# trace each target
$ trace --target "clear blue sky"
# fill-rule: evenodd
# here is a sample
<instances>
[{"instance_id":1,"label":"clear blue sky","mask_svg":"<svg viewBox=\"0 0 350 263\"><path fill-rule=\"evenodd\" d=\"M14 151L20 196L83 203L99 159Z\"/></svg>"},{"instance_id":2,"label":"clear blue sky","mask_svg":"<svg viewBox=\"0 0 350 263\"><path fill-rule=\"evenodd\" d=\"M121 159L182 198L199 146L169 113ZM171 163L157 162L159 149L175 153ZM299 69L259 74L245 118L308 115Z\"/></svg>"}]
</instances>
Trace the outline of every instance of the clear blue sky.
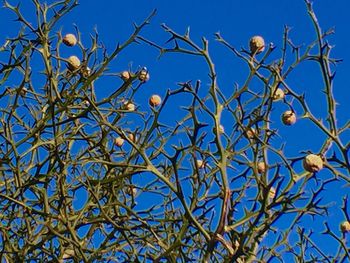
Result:
<instances>
[{"instance_id":1,"label":"clear blue sky","mask_svg":"<svg viewBox=\"0 0 350 263\"><path fill-rule=\"evenodd\" d=\"M282 40L283 24L292 27L291 36L294 42L298 44L307 44L315 37L310 20L307 15L304 0L282 1L275 0L261 1L247 1L243 0L231 1L221 1L217 4L207 0L183 1L110 1L104 0L97 2L93 0L80 1L80 6L68 15L56 30L62 29L62 33L74 31L73 24L78 25L87 46L89 42L89 35L96 27L103 42L111 49L116 46L116 42L125 40L131 31L133 22L141 22L154 8L158 10L157 15L152 21L151 25L144 31L144 35L155 40L165 41L166 37L158 25L165 23L179 32L185 32L186 28L190 26L192 39L199 41L202 35L209 39L213 57L219 58L216 62L222 75L231 75L235 81L239 81L237 74L232 75L233 69L227 66L233 58L226 50L214 41L213 34L219 31L229 42L237 47L247 47L247 43L250 37L257 34L264 36L267 42L273 42L279 49ZM336 34L330 38L331 44L335 45L333 55L345 60L337 70L335 95L340 105L339 110L340 117L346 117L345 112L350 95L343 92L350 84L347 74L350 64L350 42L347 13L350 7L349 1L345 0L316 0L314 6L323 30L334 27ZM135 68L140 65L147 65L153 72L154 77L158 75L158 69L164 70L162 62L155 62L155 57L157 53L153 48L134 48L133 51L121 56L118 65L122 70L123 61L127 67L130 60ZM15 23L8 23L14 16L2 8L0 12L0 34L3 40L5 36L12 36L17 28ZM180 66L185 72L189 70L181 61L174 59L169 59L163 64L167 64L167 71L162 73L169 77L174 69L179 70ZM31 1L20 1L23 9L31 10ZM152 86L161 86L157 78ZM306 92L310 87L305 86L303 88ZM169 85L175 82L169 79ZM8 1L13 4L19 1ZM234 73L240 72L235 69Z\"/></svg>"},{"instance_id":2,"label":"clear blue sky","mask_svg":"<svg viewBox=\"0 0 350 263\"><path fill-rule=\"evenodd\" d=\"M213 34L219 31L224 38L236 47L247 47L248 39L254 35L262 35L267 42L273 42L277 47L275 53L280 51L282 40L283 26L288 24L292 29L290 36L295 44L307 44L315 39L315 34L303 0L268 0L264 1L240 0L228 0L220 1L198 0L193 1L185 0L174 1L158 0L125 1L99 0L80 0L80 6L70 13L57 29L61 29L63 34L74 31L73 23L78 26L85 44L89 46L89 35L96 26L100 38L111 51L118 42L125 41L132 31L132 22L139 23L156 8L158 13L141 35L162 44L167 40L168 35L162 31L159 24L164 23L182 34L190 26L192 39L200 43L200 37L204 36L208 39L212 56L218 69L219 84L223 90L232 89L235 82L242 84L246 76L246 68L225 48L216 42ZM158 52L153 48L143 44L132 46L112 64L112 71L120 71L128 68L130 61L134 70L141 66L147 66L152 78L135 100L142 109L146 109L141 99L156 93L163 95L167 89L175 89L176 82L201 79L205 85L206 68L202 61L189 57L171 54L157 61ZM349 120L350 88L350 39L349 20L350 0L316 0L314 6L321 26L324 30L335 27L335 34L329 38L330 44L334 45L333 56L344 60L337 68L337 74L334 87L335 98L339 104L338 111L339 125ZM324 116L325 101L321 91L323 87L317 66L307 64L287 81L299 92L305 92L309 104L317 117ZM309 150L317 151L321 146L320 141L323 137L311 126L301 121L291 128L282 127L281 132L287 139L286 149L296 156L300 150ZM338 231L339 222L344 219L340 211L341 196L348 192L348 188L341 187L341 184L335 184L328 191L329 195L325 196L325 202L336 201L329 218L333 230ZM4 38L13 36L18 28L15 23L8 23L14 16L7 11L0 9L0 41L4 42ZM97 95L102 97L104 92L114 88L112 82L104 82L98 86ZM30 1L24 0L22 6L30 13ZM230 120L223 120L226 129L229 130ZM316 229L323 230L322 224L316 224ZM327 241L323 241L325 250ZM286 108L280 105L275 107Z\"/></svg>"}]
</instances>

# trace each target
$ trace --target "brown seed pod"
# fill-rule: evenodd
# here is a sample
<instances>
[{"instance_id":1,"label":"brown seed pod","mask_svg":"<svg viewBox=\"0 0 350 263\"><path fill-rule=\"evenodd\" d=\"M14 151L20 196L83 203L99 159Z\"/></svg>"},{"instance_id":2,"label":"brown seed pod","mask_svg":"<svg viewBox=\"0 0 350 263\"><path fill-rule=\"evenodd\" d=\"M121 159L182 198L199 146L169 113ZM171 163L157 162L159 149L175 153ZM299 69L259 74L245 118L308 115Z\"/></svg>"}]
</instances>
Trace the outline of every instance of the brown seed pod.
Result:
<instances>
[{"instance_id":1,"label":"brown seed pod","mask_svg":"<svg viewBox=\"0 0 350 263\"><path fill-rule=\"evenodd\" d=\"M75 45L77 44L77 40L74 34L66 34L63 39L64 40L62 40L65 45L70 46L70 47Z\"/></svg>"},{"instance_id":2,"label":"brown seed pod","mask_svg":"<svg viewBox=\"0 0 350 263\"><path fill-rule=\"evenodd\" d=\"M68 62L67 66L69 70L74 71L78 69L80 67L81 63L78 57L76 56L71 56L68 58Z\"/></svg>"},{"instance_id":3,"label":"brown seed pod","mask_svg":"<svg viewBox=\"0 0 350 263\"><path fill-rule=\"evenodd\" d=\"M350 231L350 223L349 221L345 221L340 224L340 228L341 232L345 233L349 233Z\"/></svg>"},{"instance_id":4,"label":"brown seed pod","mask_svg":"<svg viewBox=\"0 0 350 263\"><path fill-rule=\"evenodd\" d=\"M124 105L124 109L128 111L135 111L136 107L133 103L129 102L125 102Z\"/></svg>"},{"instance_id":5,"label":"brown seed pod","mask_svg":"<svg viewBox=\"0 0 350 263\"><path fill-rule=\"evenodd\" d=\"M296 116L296 114L292 111L288 110L286 111L282 114L281 119L284 124L289 126L295 124L297 119Z\"/></svg>"},{"instance_id":6,"label":"brown seed pod","mask_svg":"<svg viewBox=\"0 0 350 263\"><path fill-rule=\"evenodd\" d=\"M149 102L150 106L151 106L155 107L160 105L162 101L160 96L155 94L151 96L149 100Z\"/></svg>"},{"instance_id":7,"label":"brown seed pod","mask_svg":"<svg viewBox=\"0 0 350 263\"><path fill-rule=\"evenodd\" d=\"M323 169L323 161L321 157L317 155L313 154L310 154L306 156L303 161L303 166L306 171L311 172L317 172Z\"/></svg>"},{"instance_id":8,"label":"brown seed pod","mask_svg":"<svg viewBox=\"0 0 350 263\"><path fill-rule=\"evenodd\" d=\"M273 101L278 101L284 99L285 95L284 91L280 88L277 88L273 96Z\"/></svg>"},{"instance_id":9,"label":"brown seed pod","mask_svg":"<svg viewBox=\"0 0 350 263\"><path fill-rule=\"evenodd\" d=\"M257 166L257 169L260 174L265 173L266 169L266 164L263 162L259 162Z\"/></svg>"},{"instance_id":10,"label":"brown seed pod","mask_svg":"<svg viewBox=\"0 0 350 263\"><path fill-rule=\"evenodd\" d=\"M260 36L253 36L250 40L249 44L251 53L254 54L258 54L264 51L265 47L265 43L263 38Z\"/></svg>"},{"instance_id":11,"label":"brown seed pod","mask_svg":"<svg viewBox=\"0 0 350 263\"><path fill-rule=\"evenodd\" d=\"M135 142L135 138L134 134L130 133L128 135L129 140L133 142Z\"/></svg>"},{"instance_id":12,"label":"brown seed pod","mask_svg":"<svg viewBox=\"0 0 350 263\"><path fill-rule=\"evenodd\" d=\"M121 147L123 145L125 140L123 138L119 137L118 136L115 140L115 142L116 146Z\"/></svg>"},{"instance_id":13,"label":"brown seed pod","mask_svg":"<svg viewBox=\"0 0 350 263\"><path fill-rule=\"evenodd\" d=\"M125 81L129 80L131 76L130 72L128 71L123 71L120 75L121 78Z\"/></svg>"}]
</instances>

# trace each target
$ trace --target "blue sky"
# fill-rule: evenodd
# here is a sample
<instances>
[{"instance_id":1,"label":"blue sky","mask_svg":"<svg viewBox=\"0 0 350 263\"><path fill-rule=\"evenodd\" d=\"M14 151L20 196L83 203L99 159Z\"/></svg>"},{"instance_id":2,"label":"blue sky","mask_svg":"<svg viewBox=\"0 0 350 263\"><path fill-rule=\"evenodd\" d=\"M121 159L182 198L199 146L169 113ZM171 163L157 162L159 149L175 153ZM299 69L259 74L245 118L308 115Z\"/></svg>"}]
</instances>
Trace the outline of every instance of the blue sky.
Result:
<instances>
[{"instance_id":1,"label":"blue sky","mask_svg":"<svg viewBox=\"0 0 350 263\"><path fill-rule=\"evenodd\" d=\"M223 65L221 74L231 74L230 67L227 67L232 59L226 50L215 42L213 36L214 32L221 32L223 37L236 47L246 47L250 36L258 34L263 36L267 42L273 42L279 49L282 40L283 26L287 25L292 28L291 35L294 42L298 44L307 44L313 39L315 35L303 1L299 0L287 1L267 0L262 5L261 1L220 1L219 5L211 1L129 1L125 2L101 0L98 5L94 0L80 1L80 6L71 12L56 30L62 29L62 33L73 31L73 23L78 26L85 44L89 43L89 35L95 27L99 33L100 38L109 49L115 47L116 43L125 40L131 31L133 22L141 22L154 9L158 9L156 17L152 20L152 24L144 31L144 35L153 39L160 39L160 43L166 39L166 35L160 28L160 23L165 23L176 31L183 32L190 26L192 39L199 41L203 35L208 39L213 52L213 57L219 57L218 66ZM331 44L335 45L333 53L335 57L345 60L337 69L337 73L335 94L340 105L339 110L340 117L345 117L344 113L347 108L346 104L350 96L343 91L350 85L350 81L347 77L347 71L350 67L350 40L348 26L347 13L350 7L350 3L345 0L334 1L328 0L316 1L314 5L318 17L323 29L334 27L336 34L330 37ZM141 65L154 63L154 59L157 52L151 48L135 48L133 54L126 52L119 61L123 62L127 65L131 61L135 67ZM5 37L13 35L17 23L7 23L14 16L2 8L0 12L0 34ZM170 73L174 68L179 70L179 60L173 59L168 66ZM20 1L22 7L30 15L31 6L30 1ZM19 1L9 1L14 4ZM167 76L168 72L163 72Z\"/></svg>"},{"instance_id":2,"label":"blue sky","mask_svg":"<svg viewBox=\"0 0 350 263\"><path fill-rule=\"evenodd\" d=\"M133 29L132 22L139 23L156 8L157 14L142 35L161 44L166 42L168 35L161 30L160 24L165 23L177 32L184 33L187 27L190 26L191 38L199 43L203 35L209 40L210 50L219 74L219 85L226 92L233 88L233 83L242 84L246 76L247 69L224 47L214 40L214 33L219 32L229 42L237 48L243 47L247 48L248 41L252 35L263 35L266 42L273 42L277 47L275 52L279 52L282 42L283 26L288 24L292 29L290 36L295 44L305 45L315 39L315 34L303 0L272 0L260 1L234 0L215 1L203 0L190 1L182 0L178 1L150 0L132 1L82 0L80 4L57 28L64 34L74 31L73 23L79 27L84 45L89 46L89 34L96 28L103 42L110 51L117 43L125 41ZM204 63L192 57L171 54L157 60L158 51L142 43L131 47L113 62L110 69L117 72L127 69L132 62L131 67L135 70L145 65L150 71L151 79L136 97L136 102L141 109L147 108L144 98L148 98L153 93L164 95L167 89L175 89L178 82L201 79L206 83L206 67ZM346 0L316 0L314 5L321 27L325 30L334 26L336 35L329 37L330 44L334 45L333 56L344 60L337 68L334 90L335 97L338 103L338 120L340 125L349 120L349 112L350 96L348 90L350 86L349 72L350 68L350 42L349 19L350 2ZM321 91L322 85L318 67L311 63L305 65L287 80L299 92L304 92L311 108L317 117L324 116L325 101ZM310 149L316 152L322 145L319 140L324 137L313 127L302 120L291 128L281 127L280 133L287 139L286 149L296 156L300 151ZM343 220L339 207L342 195L335 196L335 193L347 194L348 190L337 183L336 188L329 188L330 195L325 196L325 202L336 201L335 209L331 209L332 228L337 231L339 222ZM15 23L9 23L9 19L13 19L13 15L4 9L0 9L0 42L6 37L12 37L18 28ZM97 96L102 97L113 89L114 79L97 84ZM30 1L22 1L23 8L29 15L31 11ZM223 119L225 129L230 130L231 120ZM286 108L281 104L275 107L282 110ZM166 110L170 115L175 109ZM73 49L63 54L68 56ZM274 120L278 119L280 115L275 115ZM323 226L318 226L320 232Z\"/></svg>"},{"instance_id":3,"label":"blue sky","mask_svg":"<svg viewBox=\"0 0 350 263\"><path fill-rule=\"evenodd\" d=\"M282 40L283 26L287 25L292 28L291 37L296 44L306 44L313 40L315 35L311 22L307 14L304 1L300 0L280 1L276 0L260 1L222 1L218 4L211 1L126 1L99 1L99 5L94 0L85 0L67 17L62 27L63 32L72 30L72 23L77 24L85 40L96 25L101 38L108 48L113 48L117 41L124 41L131 31L133 22L141 22L154 8L158 10L156 17L152 20L152 24L144 31L144 35L153 39L159 38L161 44L166 38L165 33L160 29L159 25L164 22L178 32L185 32L186 28L190 26L192 39L199 41L203 35L210 41L213 57L219 57L218 66L223 65L219 72L223 75L232 75L232 69L229 65L233 59L223 47L215 43L213 34L218 31L232 44L237 47L247 47L247 43L250 37L257 34L264 36L267 42L273 42L279 49ZM347 13L350 7L350 3L346 0L333 1L329 0L315 1L314 7L323 30L334 27L336 34L330 38L331 45L335 45L333 53L336 58L341 58L345 61L337 68L337 77L335 81L335 92L336 98L339 103L339 118L346 118L347 103L349 102L350 96L344 92L350 85L350 81L347 74L350 67L350 42ZM131 60L134 66L147 65L153 72L152 76L159 76L157 67L151 64L157 53L153 48L136 48L132 55L128 51L121 58L127 65ZM170 73L181 68L187 69L178 59L166 58L167 72L162 72L163 78L160 84L156 78L152 86L170 85L175 82L169 79L169 82L164 84L164 79L172 78ZM316 89L305 85L303 91ZM12 30L6 27L0 30ZM159 68L164 69L162 63ZM236 81L237 76L233 76Z\"/></svg>"}]
</instances>

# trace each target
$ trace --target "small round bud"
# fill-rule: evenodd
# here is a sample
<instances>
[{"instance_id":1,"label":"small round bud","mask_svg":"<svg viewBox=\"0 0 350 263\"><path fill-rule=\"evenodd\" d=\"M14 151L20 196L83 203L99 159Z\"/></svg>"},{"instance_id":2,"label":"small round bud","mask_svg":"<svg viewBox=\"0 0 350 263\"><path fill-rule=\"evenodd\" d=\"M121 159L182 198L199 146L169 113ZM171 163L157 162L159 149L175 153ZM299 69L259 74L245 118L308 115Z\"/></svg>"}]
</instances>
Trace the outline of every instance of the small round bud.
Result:
<instances>
[{"instance_id":1,"label":"small round bud","mask_svg":"<svg viewBox=\"0 0 350 263\"><path fill-rule=\"evenodd\" d=\"M341 223L340 228L341 232L346 233L350 232L350 223L349 221L345 221Z\"/></svg>"},{"instance_id":2,"label":"small round bud","mask_svg":"<svg viewBox=\"0 0 350 263\"><path fill-rule=\"evenodd\" d=\"M124 109L128 111L135 111L135 107L136 108L134 104L130 102L125 102L124 105Z\"/></svg>"},{"instance_id":3,"label":"small round bud","mask_svg":"<svg viewBox=\"0 0 350 263\"><path fill-rule=\"evenodd\" d=\"M141 82L147 82L150 78L150 76L147 69L145 68L143 68L140 72L138 78Z\"/></svg>"},{"instance_id":4,"label":"small round bud","mask_svg":"<svg viewBox=\"0 0 350 263\"><path fill-rule=\"evenodd\" d=\"M292 111L288 110L286 111L282 114L281 119L284 124L289 126L295 124L296 122L296 114Z\"/></svg>"},{"instance_id":5,"label":"small round bud","mask_svg":"<svg viewBox=\"0 0 350 263\"><path fill-rule=\"evenodd\" d=\"M323 169L323 161L321 157L317 155L313 154L310 154L306 156L303 161L303 166L306 171L311 172L317 172Z\"/></svg>"},{"instance_id":6,"label":"small round bud","mask_svg":"<svg viewBox=\"0 0 350 263\"><path fill-rule=\"evenodd\" d=\"M273 96L273 101L278 101L284 99L285 95L284 91L280 88L277 88Z\"/></svg>"},{"instance_id":7,"label":"small round bud","mask_svg":"<svg viewBox=\"0 0 350 263\"><path fill-rule=\"evenodd\" d=\"M81 63L78 57L74 56L70 56L68 59L68 65L67 65L69 70L73 71L78 69L80 67Z\"/></svg>"},{"instance_id":8,"label":"small round bud","mask_svg":"<svg viewBox=\"0 0 350 263\"><path fill-rule=\"evenodd\" d=\"M196 160L197 167L200 169L203 169L205 166L205 164L203 160Z\"/></svg>"},{"instance_id":9,"label":"small round bud","mask_svg":"<svg viewBox=\"0 0 350 263\"><path fill-rule=\"evenodd\" d=\"M63 39L63 43L68 46L70 46L70 47L75 45L77 44L77 40L74 34L66 34Z\"/></svg>"},{"instance_id":10,"label":"small round bud","mask_svg":"<svg viewBox=\"0 0 350 263\"><path fill-rule=\"evenodd\" d=\"M135 141L135 137L134 134L130 133L128 135L129 140L133 142Z\"/></svg>"},{"instance_id":11,"label":"small round bud","mask_svg":"<svg viewBox=\"0 0 350 263\"><path fill-rule=\"evenodd\" d=\"M265 43L263 38L260 36L253 36L250 40L249 44L251 53L254 54L258 54L264 51L265 47Z\"/></svg>"},{"instance_id":12,"label":"small round bud","mask_svg":"<svg viewBox=\"0 0 350 263\"><path fill-rule=\"evenodd\" d=\"M160 96L155 94L156 95L152 95L149 100L149 102L150 106L151 106L155 107L160 105L162 101Z\"/></svg>"},{"instance_id":13,"label":"small round bud","mask_svg":"<svg viewBox=\"0 0 350 263\"><path fill-rule=\"evenodd\" d=\"M257 166L257 169L260 174L265 173L266 169L266 164L263 162L259 162Z\"/></svg>"},{"instance_id":14,"label":"small round bud","mask_svg":"<svg viewBox=\"0 0 350 263\"><path fill-rule=\"evenodd\" d=\"M123 71L120 75L121 78L125 81L129 80L131 76L130 72L128 71Z\"/></svg>"},{"instance_id":15,"label":"small round bud","mask_svg":"<svg viewBox=\"0 0 350 263\"><path fill-rule=\"evenodd\" d=\"M123 138L119 137L118 136L115 140L115 142L116 146L121 147L123 145L125 140Z\"/></svg>"}]
</instances>

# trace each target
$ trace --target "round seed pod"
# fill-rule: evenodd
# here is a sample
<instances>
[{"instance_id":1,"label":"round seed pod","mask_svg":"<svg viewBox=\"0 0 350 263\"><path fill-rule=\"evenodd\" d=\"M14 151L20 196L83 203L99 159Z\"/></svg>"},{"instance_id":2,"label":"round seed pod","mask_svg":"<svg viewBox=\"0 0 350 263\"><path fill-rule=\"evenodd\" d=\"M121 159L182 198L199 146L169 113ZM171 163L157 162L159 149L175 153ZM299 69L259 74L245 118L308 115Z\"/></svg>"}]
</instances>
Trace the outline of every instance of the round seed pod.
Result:
<instances>
[{"instance_id":1,"label":"round seed pod","mask_svg":"<svg viewBox=\"0 0 350 263\"><path fill-rule=\"evenodd\" d=\"M66 34L63 39L64 40L62 40L65 45L70 46L70 47L75 45L77 44L77 40L74 34Z\"/></svg>"},{"instance_id":2,"label":"round seed pod","mask_svg":"<svg viewBox=\"0 0 350 263\"><path fill-rule=\"evenodd\" d=\"M303 161L303 166L306 171L311 172L317 172L323 169L323 161L321 157L317 155L313 154L310 154L306 156Z\"/></svg>"},{"instance_id":3,"label":"round seed pod","mask_svg":"<svg viewBox=\"0 0 350 263\"><path fill-rule=\"evenodd\" d=\"M133 133L129 133L128 136L129 140L133 142L135 142L135 137Z\"/></svg>"},{"instance_id":4,"label":"round seed pod","mask_svg":"<svg viewBox=\"0 0 350 263\"><path fill-rule=\"evenodd\" d=\"M265 173L266 169L266 164L263 162L259 162L257 166L257 169L260 174Z\"/></svg>"},{"instance_id":5,"label":"round seed pod","mask_svg":"<svg viewBox=\"0 0 350 263\"><path fill-rule=\"evenodd\" d=\"M280 88L277 88L273 96L273 101L278 101L284 99L285 95L284 91Z\"/></svg>"},{"instance_id":6,"label":"round seed pod","mask_svg":"<svg viewBox=\"0 0 350 263\"><path fill-rule=\"evenodd\" d=\"M129 80L131 76L130 72L128 71L123 71L120 75L121 78L125 81Z\"/></svg>"},{"instance_id":7,"label":"round seed pod","mask_svg":"<svg viewBox=\"0 0 350 263\"><path fill-rule=\"evenodd\" d=\"M345 221L340 224L340 228L341 232L345 233L349 233L350 231L350 223L349 221Z\"/></svg>"},{"instance_id":8,"label":"round seed pod","mask_svg":"<svg viewBox=\"0 0 350 263\"><path fill-rule=\"evenodd\" d=\"M250 40L249 44L251 53L254 54L258 54L264 51L265 47L265 43L263 38L260 36L253 36Z\"/></svg>"},{"instance_id":9,"label":"round seed pod","mask_svg":"<svg viewBox=\"0 0 350 263\"><path fill-rule=\"evenodd\" d=\"M135 107L136 108L134 104L130 102L125 102L124 105L124 109L128 111L135 111Z\"/></svg>"},{"instance_id":10,"label":"round seed pod","mask_svg":"<svg viewBox=\"0 0 350 263\"><path fill-rule=\"evenodd\" d=\"M123 138L119 137L118 136L115 140L115 142L116 146L121 147L123 145L125 140Z\"/></svg>"},{"instance_id":11,"label":"round seed pod","mask_svg":"<svg viewBox=\"0 0 350 263\"><path fill-rule=\"evenodd\" d=\"M78 57L76 56L70 56L68 59L68 63L67 65L68 69L72 71L76 70L80 67L81 63Z\"/></svg>"},{"instance_id":12,"label":"round seed pod","mask_svg":"<svg viewBox=\"0 0 350 263\"><path fill-rule=\"evenodd\" d=\"M151 106L155 107L160 105L162 101L160 96L155 94L151 96L149 100L149 102L150 106Z\"/></svg>"},{"instance_id":13,"label":"round seed pod","mask_svg":"<svg viewBox=\"0 0 350 263\"><path fill-rule=\"evenodd\" d=\"M148 70L145 68L143 68L140 72L138 78L141 82L147 82L150 78L150 76Z\"/></svg>"},{"instance_id":14,"label":"round seed pod","mask_svg":"<svg viewBox=\"0 0 350 263\"><path fill-rule=\"evenodd\" d=\"M296 123L297 117L296 119L296 114L292 111L288 110L284 112L281 117L282 122L286 125L290 126Z\"/></svg>"}]
</instances>

